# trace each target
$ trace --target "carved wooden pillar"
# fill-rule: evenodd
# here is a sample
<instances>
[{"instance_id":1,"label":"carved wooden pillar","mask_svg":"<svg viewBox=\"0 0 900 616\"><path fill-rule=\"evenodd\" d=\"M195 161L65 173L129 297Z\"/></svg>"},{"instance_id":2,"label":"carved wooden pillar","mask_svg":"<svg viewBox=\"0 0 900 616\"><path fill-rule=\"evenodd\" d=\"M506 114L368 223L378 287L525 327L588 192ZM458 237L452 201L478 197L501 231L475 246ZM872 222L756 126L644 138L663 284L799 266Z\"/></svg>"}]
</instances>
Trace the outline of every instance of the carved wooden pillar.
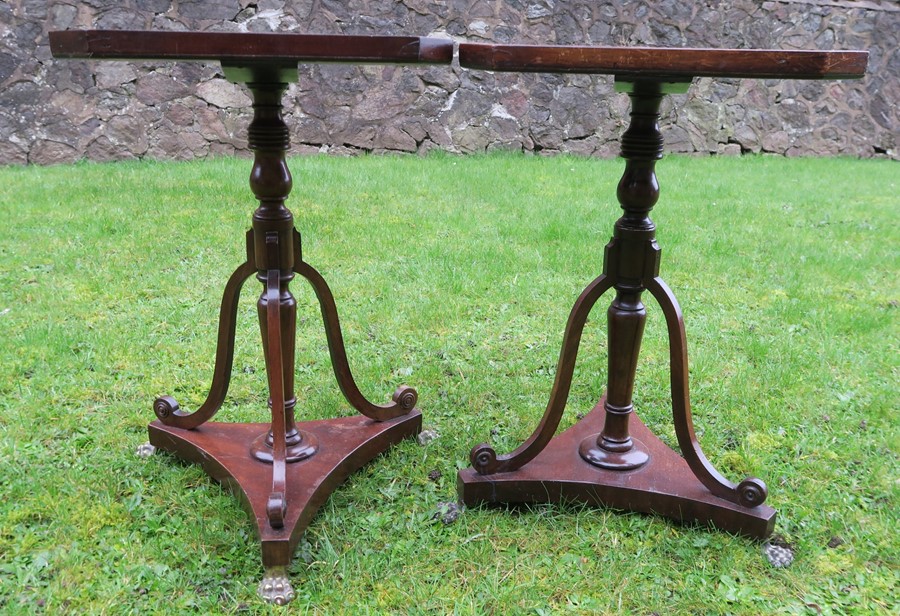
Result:
<instances>
[{"instance_id":1,"label":"carved wooden pillar","mask_svg":"<svg viewBox=\"0 0 900 616\"><path fill-rule=\"evenodd\" d=\"M629 419L633 411L632 398L637 364L646 316L641 297L646 281L658 276L660 251L655 239L655 225L648 216L659 196L659 187L655 173L655 163L663 156L663 140L658 125L659 109L663 94L660 84L655 82L637 82L627 85L632 103L629 127L623 135L621 154L626 161L626 167L617 189L617 196L624 213L615 225L614 234L605 251L604 274L613 279L616 296L608 310L608 383L605 404L606 417L602 433L584 439L579 452L585 460L603 468L625 470L637 468L648 462L649 454L644 444L629 435Z\"/></svg>"},{"instance_id":2,"label":"carved wooden pillar","mask_svg":"<svg viewBox=\"0 0 900 616\"><path fill-rule=\"evenodd\" d=\"M316 451L315 436L297 430L294 413L296 401L294 393L295 340L297 304L288 287L294 276L295 259L300 259L300 255L295 255L293 237L294 223L292 214L284 205L292 187L292 178L284 157L290 144L289 130L282 118L282 97L288 84L271 81L247 83L252 94L254 115L249 127L249 147L254 153L254 161L250 177L250 187L259 202L252 219L252 230L257 277L265 286L269 270L279 270L280 333L284 400L284 422L287 462L294 462L308 457ZM257 304L267 371L277 370L269 360L269 327L267 321L268 299L264 289ZM272 462L275 422L274 427L251 444L251 452L257 459Z\"/></svg>"}]
</instances>

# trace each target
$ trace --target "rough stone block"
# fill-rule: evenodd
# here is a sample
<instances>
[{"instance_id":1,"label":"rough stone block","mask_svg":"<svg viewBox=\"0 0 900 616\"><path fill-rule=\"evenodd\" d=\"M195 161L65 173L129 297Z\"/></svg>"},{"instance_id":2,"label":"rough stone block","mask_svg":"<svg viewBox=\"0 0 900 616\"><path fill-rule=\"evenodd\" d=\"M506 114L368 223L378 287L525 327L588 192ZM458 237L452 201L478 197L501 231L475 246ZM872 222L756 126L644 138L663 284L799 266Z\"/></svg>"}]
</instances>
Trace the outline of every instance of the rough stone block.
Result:
<instances>
[{"instance_id":1,"label":"rough stone block","mask_svg":"<svg viewBox=\"0 0 900 616\"><path fill-rule=\"evenodd\" d=\"M0 124L0 164L141 156L184 158L246 151L245 137L249 100L245 89L225 82L216 63L98 62L53 60L49 53L47 29L100 27L197 30L439 35L498 42L828 49L868 48L871 60L867 77L859 81L823 82L697 79L689 95L667 97L661 118L668 151L732 154L738 151L897 157L897 128L900 123L900 11L885 9L886 3L860 2L852 7L748 0L636 3L541 0L467 0L375 2L371 0L137 0L127 3L20 0L0 4L0 106L6 120ZM612 93L610 77L491 73L443 66L426 67L313 65L300 67L300 82L284 96L294 140L315 152L410 151L426 152L437 147L456 152L502 148L614 156L629 113L628 96ZM79 133L61 141L46 134L62 118Z\"/></svg>"}]
</instances>

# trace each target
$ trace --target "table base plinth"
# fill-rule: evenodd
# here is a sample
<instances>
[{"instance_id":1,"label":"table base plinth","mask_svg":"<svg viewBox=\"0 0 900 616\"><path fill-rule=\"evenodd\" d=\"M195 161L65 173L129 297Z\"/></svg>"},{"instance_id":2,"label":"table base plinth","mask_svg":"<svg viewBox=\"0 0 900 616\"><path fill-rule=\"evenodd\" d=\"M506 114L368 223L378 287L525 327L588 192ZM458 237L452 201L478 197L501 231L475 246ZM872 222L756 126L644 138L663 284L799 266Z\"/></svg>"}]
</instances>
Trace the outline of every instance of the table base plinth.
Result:
<instances>
[{"instance_id":1,"label":"table base plinth","mask_svg":"<svg viewBox=\"0 0 900 616\"><path fill-rule=\"evenodd\" d=\"M528 464L514 471L483 475L470 468L460 471L458 477L458 491L466 506L482 504L513 504L563 502L579 502L665 516L682 522L708 524L725 531L760 539L770 536L774 528L776 510L764 505L746 508L715 496L696 478L684 459L660 440L634 415L631 424L632 435L646 445L650 455L648 462L634 470L607 470L591 464L581 457L578 447L585 438L600 431L605 421L604 398L589 414L576 424L558 435Z\"/></svg>"},{"instance_id":2,"label":"table base plinth","mask_svg":"<svg viewBox=\"0 0 900 616\"><path fill-rule=\"evenodd\" d=\"M255 521L262 549L262 562L267 570L289 565L296 546L318 509L335 489L352 473L400 441L419 433L422 423L421 412L416 408L407 414L388 421L377 422L360 415L298 423L297 427L315 436L320 448L311 457L287 465L286 498L288 505L282 529L272 528L267 517L266 507L272 484L262 479L272 475L272 465L250 457L250 448L254 440L270 428L269 423L231 423L207 422L193 431L167 426L158 421L149 424L150 443L157 448L171 453L188 462L200 464L211 477L228 488L238 497Z\"/></svg>"}]
</instances>

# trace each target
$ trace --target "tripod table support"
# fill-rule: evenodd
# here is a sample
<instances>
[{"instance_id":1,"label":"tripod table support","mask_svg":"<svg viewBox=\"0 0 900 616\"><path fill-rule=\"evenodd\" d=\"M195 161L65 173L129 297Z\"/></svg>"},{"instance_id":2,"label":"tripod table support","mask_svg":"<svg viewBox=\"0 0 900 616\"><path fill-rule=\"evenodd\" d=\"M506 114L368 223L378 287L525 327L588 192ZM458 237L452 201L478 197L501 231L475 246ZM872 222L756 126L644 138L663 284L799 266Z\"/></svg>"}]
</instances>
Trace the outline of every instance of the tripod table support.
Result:
<instances>
[{"instance_id":1,"label":"tripod table support","mask_svg":"<svg viewBox=\"0 0 900 616\"><path fill-rule=\"evenodd\" d=\"M576 500L665 515L682 521L707 522L726 530L762 538L772 533L776 511L762 504L768 494L764 482L751 476L736 486L719 474L702 453L692 425L689 400L686 340L682 315L675 297L659 276L660 250L655 237L656 228L649 215L660 194L654 165L663 155L663 139L658 127L659 107L665 93L686 90L687 85L650 80L618 81L617 89L628 92L632 102L631 122L622 139L622 156L627 164L616 193L624 212L605 251L603 273L586 288L573 307L566 328L555 381L545 414L529 440L510 454L499 456L489 444L476 445L471 454L472 467L459 472L458 487L463 501L470 505L482 502L536 502ZM633 390L646 314L642 292L648 291L663 309L669 338L672 408L675 430L683 458L663 444L634 415ZM607 312L608 344L607 390L594 411L573 427L554 439L568 396L583 327L595 303L608 290L616 292Z\"/></svg>"},{"instance_id":2,"label":"tripod table support","mask_svg":"<svg viewBox=\"0 0 900 616\"><path fill-rule=\"evenodd\" d=\"M225 67L226 77L246 82L253 96L254 117L249 127L249 145L255 155L249 183L259 203L247 236L247 258L227 283L221 307L218 347L212 387L205 403L194 413L183 412L173 398L164 395L153 404L158 420L150 425L150 444L202 465L214 478L234 488L257 520L266 574L258 589L262 598L277 603L287 603L294 594L286 570L295 547L317 508L349 474L395 443L420 431L422 414L415 407L418 395L411 387L399 386L390 404L374 405L362 395L350 372L333 295L321 275L302 259L300 234L294 229L293 216L284 205L293 184L284 156L289 146L289 132L282 118L281 98L296 67ZM336 380L349 403L363 416L297 423L295 418L294 369L297 302L288 287L297 273L311 284L319 301ZM257 303L269 390L270 424L239 424L207 423L221 406L226 395L232 367L237 306L241 286L254 272L264 288ZM272 477L267 489L258 480L267 474Z\"/></svg>"},{"instance_id":3,"label":"tripod table support","mask_svg":"<svg viewBox=\"0 0 900 616\"><path fill-rule=\"evenodd\" d=\"M50 46L54 57L91 60L219 62L228 80L246 85L252 94L253 114L247 142L254 155L249 185L259 203L246 236L246 257L226 283L220 307L216 356L211 387L203 404L193 412L183 411L172 396L160 396L152 405L158 419L149 425L150 444L139 450L145 454L159 448L198 465L237 494L256 521L266 575L258 590L264 599L280 604L289 601L293 595L286 568L303 532L322 503L353 472L396 443L419 432L422 420L415 389L400 385L389 404L373 404L361 392L350 371L334 298L322 275L302 259L301 240L285 202L293 186L286 160L290 134L282 115L282 97L290 83L296 81L298 63L333 62L360 64L450 64L453 56L453 41L417 36L373 36L232 32L74 30L50 32ZM320 307L334 375L345 398L361 415L297 423L295 416L294 374L297 303L288 286L297 274L311 284ZM243 284L254 274L264 287L257 304L269 391L270 423L222 423L210 421L223 405L231 377L239 297Z\"/></svg>"}]
</instances>

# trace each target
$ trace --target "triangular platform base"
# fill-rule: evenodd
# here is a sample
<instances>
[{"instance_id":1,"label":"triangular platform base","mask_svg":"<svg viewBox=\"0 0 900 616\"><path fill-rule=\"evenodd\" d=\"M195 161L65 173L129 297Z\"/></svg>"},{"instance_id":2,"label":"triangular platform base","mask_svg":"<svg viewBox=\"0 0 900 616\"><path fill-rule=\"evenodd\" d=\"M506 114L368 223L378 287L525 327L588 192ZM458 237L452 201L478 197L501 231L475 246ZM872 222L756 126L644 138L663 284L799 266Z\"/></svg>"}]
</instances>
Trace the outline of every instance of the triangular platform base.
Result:
<instances>
[{"instance_id":1,"label":"triangular platform base","mask_svg":"<svg viewBox=\"0 0 900 616\"><path fill-rule=\"evenodd\" d=\"M606 470L586 462L579 454L579 446L584 438L602 431L605 415L602 401L577 424L553 438L541 453L519 470L480 476L472 467L458 473L458 490L460 498L468 506L484 503L497 504L564 502L583 502L626 510L657 514L687 523L696 522L711 525L725 531L760 539L767 537L773 532L776 513L774 509L764 505L746 508L714 496L699 482L682 457L667 446L633 415L630 422L630 435L644 444L650 455L649 462L634 470Z\"/></svg>"},{"instance_id":2,"label":"triangular platform base","mask_svg":"<svg viewBox=\"0 0 900 616\"><path fill-rule=\"evenodd\" d=\"M272 488L272 465L255 459L250 454L251 442L271 428L268 423L228 423L208 422L193 430L174 428L155 421L148 426L151 444L189 462L200 464L211 477L226 486L241 499L245 507L255 520L261 544L263 565L267 568L287 566L303 533L319 508L333 491L352 473L403 439L417 434L421 430L422 416L417 408L405 415L385 422L375 422L361 415L349 417L298 423L297 428L310 433L318 439L319 449L312 457L287 465L287 511L282 529L272 529L266 514L266 504Z\"/></svg>"}]
</instances>

